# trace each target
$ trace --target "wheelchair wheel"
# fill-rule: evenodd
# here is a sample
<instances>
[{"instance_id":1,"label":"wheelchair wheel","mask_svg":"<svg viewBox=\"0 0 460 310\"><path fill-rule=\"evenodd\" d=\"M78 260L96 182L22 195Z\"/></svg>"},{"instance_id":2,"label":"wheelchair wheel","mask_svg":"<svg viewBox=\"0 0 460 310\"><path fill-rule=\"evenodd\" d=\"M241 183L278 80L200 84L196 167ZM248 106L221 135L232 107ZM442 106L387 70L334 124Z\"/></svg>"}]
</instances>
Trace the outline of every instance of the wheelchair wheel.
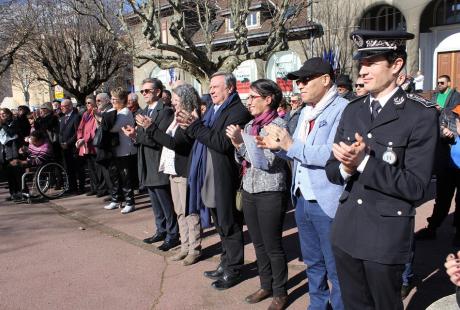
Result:
<instances>
[{"instance_id":1,"label":"wheelchair wheel","mask_svg":"<svg viewBox=\"0 0 460 310\"><path fill-rule=\"evenodd\" d=\"M37 189L40 194L45 197L49 199L53 199L61 197L68 189L68 178L67 174L65 170L60 164L56 163L49 163L42 166L37 172L35 180Z\"/></svg>"}]
</instances>

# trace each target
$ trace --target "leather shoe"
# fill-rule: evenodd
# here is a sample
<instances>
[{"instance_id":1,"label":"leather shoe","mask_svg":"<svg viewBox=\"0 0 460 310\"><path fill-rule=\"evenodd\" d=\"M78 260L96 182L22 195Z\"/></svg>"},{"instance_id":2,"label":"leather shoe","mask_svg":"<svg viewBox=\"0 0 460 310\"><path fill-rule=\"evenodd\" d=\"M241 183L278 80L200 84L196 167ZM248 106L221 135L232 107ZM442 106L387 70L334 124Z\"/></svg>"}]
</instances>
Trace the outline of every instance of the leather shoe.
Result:
<instances>
[{"instance_id":1,"label":"leather shoe","mask_svg":"<svg viewBox=\"0 0 460 310\"><path fill-rule=\"evenodd\" d=\"M231 275L224 273L219 279L211 284L212 287L218 290L224 290L232 287L236 285L241 282L241 275Z\"/></svg>"},{"instance_id":2,"label":"leather shoe","mask_svg":"<svg viewBox=\"0 0 460 310\"><path fill-rule=\"evenodd\" d=\"M157 242L165 240L166 234L161 234L157 233L151 237L143 239L143 242L148 244L152 244Z\"/></svg>"},{"instance_id":3,"label":"leather shoe","mask_svg":"<svg viewBox=\"0 0 460 310\"><path fill-rule=\"evenodd\" d=\"M286 308L287 304L287 296L278 296L273 298L272 302L268 308L268 310L282 310Z\"/></svg>"},{"instance_id":4,"label":"leather shoe","mask_svg":"<svg viewBox=\"0 0 460 310\"><path fill-rule=\"evenodd\" d=\"M86 192L86 196L93 196L97 194L95 191L91 191L87 193Z\"/></svg>"},{"instance_id":5,"label":"leather shoe","mask_svg":"<svg viewBox=\"0 0 460 310\"><path fill-rule=\"evenodd\" d=\"M109 194L106 192L98 192L96 195L97 198L103 197Z\"/></svg>"},{"instance_id":6,"label":"leather shoe","mask_svg":"<svg viewBox=\"0 0 460 310\"><path fill-rule=\"evenodd\" d=\"M213 280L217 280L224 274L224 270L222 266L220 265L219 265L216 270L209 271L205 271L203 274L204 276Z\"/></svg>"},{"instance_id":7,"label":"leather shoe","mask_svg":"<svg viewBox=\"0 0 460 310\"><path fill-rule=\"evenodd\" d=\"M267 298L272 295L272 292L267 290L261 289L258 290L245 298L245 301L250 304L258 303L259 302Z\"/></svg>"},{"instance_id":8,"label":"leather shoe","mask_svg":"<svg viewBox=\"0 0 460 310\"><path fill-rule=\"evenodd\" d=\"M159 250L164 251L168 251L173 248L179 245L180 243L178 239L172 239L174 240L169 240L164 242L163 244L158 247Z\"/></svg>"}]
</instances>

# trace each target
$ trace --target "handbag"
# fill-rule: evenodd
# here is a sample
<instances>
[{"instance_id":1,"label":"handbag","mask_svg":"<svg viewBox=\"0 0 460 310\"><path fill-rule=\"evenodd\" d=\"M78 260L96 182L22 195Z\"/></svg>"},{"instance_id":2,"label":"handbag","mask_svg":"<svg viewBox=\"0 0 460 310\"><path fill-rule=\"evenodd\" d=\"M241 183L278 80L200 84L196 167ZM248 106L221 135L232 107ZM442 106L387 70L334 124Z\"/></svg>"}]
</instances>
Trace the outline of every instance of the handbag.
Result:
<instances>
[{"instance_id":1,"label":"handbag","mask_svg":"<svg viewBox=\"0 0 460 310\"><path fill-rule=\"evenodd\" d=\"M243 184L241 180L240 186L237 190L236 195L236 209L241 212L242 212L243 208L243 199L242 194L243 190L242 186Z\"/></svg>"}]
</instances>

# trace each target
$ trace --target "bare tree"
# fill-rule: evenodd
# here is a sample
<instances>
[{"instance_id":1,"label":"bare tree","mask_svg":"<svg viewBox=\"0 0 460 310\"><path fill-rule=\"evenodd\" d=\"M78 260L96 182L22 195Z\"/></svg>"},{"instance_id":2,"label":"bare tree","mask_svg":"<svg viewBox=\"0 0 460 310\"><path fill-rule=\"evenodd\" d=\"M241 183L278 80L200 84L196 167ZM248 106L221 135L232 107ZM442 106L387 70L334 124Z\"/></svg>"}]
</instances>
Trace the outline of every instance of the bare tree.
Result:
<instances>
[{"instance_id":1,"label":"bare tree","mask_svg":"<svg viewBox=\"0 0 460 310\"><path fill-rule=\"evenodd\" d=\"M358 1L348 0L343 0L339 1L333 0L323 0L319 1L315 1L311 9L313 9L313 22L319 22L323 27L324 34L313 42L310 40L301 40L305 55L308 58L315 56L323 56L325 52L332 52L335 62L340 73L349 74L353 73L353 63L352 58L354 47L349 37L350 33L356 28L358 15L361 11Z\"/></svg>"},{"instance_id":2,"label":"bare tree","mask_svg":"<svg viewBox=\"0 0 460 310\"><path fill-rule=\"evenodd\" d=\"M24 1L9 0L7 1L1 1L0 6L0 76L10 67L13 62L14 55L26 44L33 31L35 23L29 23L32 20L33 12L28 2Z\"/></svg>"},{"instance_id":3,"label":"bare tree","mask_svg":"<svg viewBox=\"0 0 460 310\"><path fill-rule=\"evenodd\" d=\"M255 42L249 38L246 20L251 10L252 0L197 0L193 1L173 0L115 0L111 1L103 0L68 0L73 2L74 9L81 14L93 17L124 46L129 48L138 66L150 61L155 62L161 69L178 68L183 69L197 78L202 85L207 85L210 76L217 71L232 71L243 61L251 59L259 59L266 60L272 53L287 49L290 26L307 2L300 0L269 0L261 2L263 18L272 20L263 41ZM225 18L220 14L224 11L229 12L233 25L231 37L226 45L218 45L216 41L217 35L225 24ZM123 25L121 31L114 25L113 14L113 7L117 7L118 25ZM165 21L168 22L167 34L164 30ZM173 38L172 42L168 41L169 36ZM137 29L141 37L135 33Z\"/></svg>"},{"instance_id":4,"label":"bare tree","mask_svg":"<svg viewBox=\"0 0 460 310\"><path fill-rule=\"evenodd\" d=\"M36 61L41 63L55 83L61 86L75 97L79 103L84 102L85 97L95 91L101 84L105 82L127 64L127 57L119 48L111 34L103 29L94 19L77 14L62 2L50 0L46 1L41 0L37 5L38 18L36 22L40 31L39 35L34 37L33 46L29 51L29 55ZM40 80L49 81L49 77L39 77Z\"/></svg>"},{"instance_id":5,"label":"bare tree","mask_svg":"<svg viewBox=\"0 0 460 310\"><path fill-rule=\"evenodd\" d=\"M12 85L18 89L23 93L24 101L29 106L30 96L29 91L31 87L39 83L38 79L40 75L36 72L43 71L43 67L38 64L23 54L19 52L14 58L13 63L11 67L11 75Z\"/></svg>"}]
</instances>

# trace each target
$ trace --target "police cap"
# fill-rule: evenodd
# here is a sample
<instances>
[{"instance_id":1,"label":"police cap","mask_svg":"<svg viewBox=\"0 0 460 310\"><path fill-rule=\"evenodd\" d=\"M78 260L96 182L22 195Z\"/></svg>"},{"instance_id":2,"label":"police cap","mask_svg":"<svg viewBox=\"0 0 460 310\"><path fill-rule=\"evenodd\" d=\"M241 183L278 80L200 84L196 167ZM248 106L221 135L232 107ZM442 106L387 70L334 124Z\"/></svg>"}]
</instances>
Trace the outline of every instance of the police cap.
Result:
<instances>
[{"instance_id":1,"label":"police cap","mask_svg":"<svg viewBox=\"0 0 460 310\"><path fill-rule=\"evenodd\" d=\"M399 30L391 31L383 31L363 30L359 29L351 33L350 37L357 47L357 52L353 57L353 59L357 60L368 57L385 54L390 52L401 51L405 52L406 46L406 41L414 38L414 34Z\"/></svg>"}]
</instances>

